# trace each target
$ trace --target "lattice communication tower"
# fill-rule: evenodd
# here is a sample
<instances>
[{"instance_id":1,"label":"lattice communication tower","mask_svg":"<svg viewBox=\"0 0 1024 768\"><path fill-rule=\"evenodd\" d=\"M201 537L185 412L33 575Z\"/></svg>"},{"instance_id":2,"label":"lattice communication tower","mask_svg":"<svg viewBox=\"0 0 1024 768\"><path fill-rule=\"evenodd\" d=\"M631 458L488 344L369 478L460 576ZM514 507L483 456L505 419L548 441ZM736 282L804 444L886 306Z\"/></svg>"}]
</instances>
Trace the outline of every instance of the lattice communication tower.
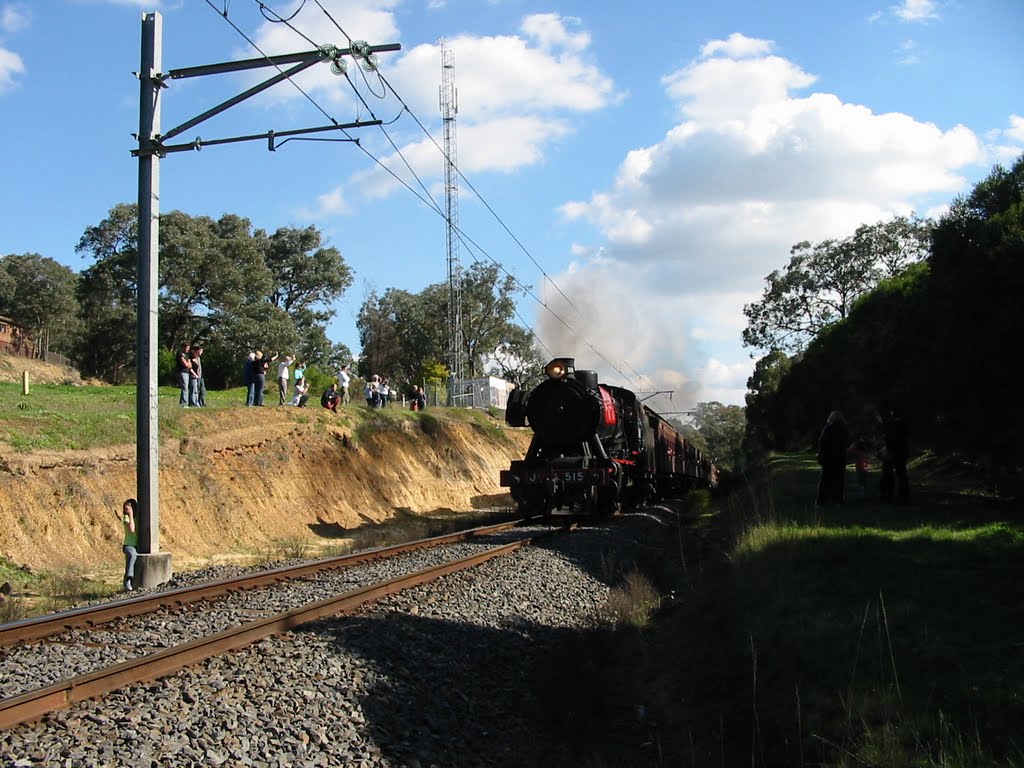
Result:
<instances>
[{"instance_id":1,"label":"lattice communication tower","mask_svg":"<svg viewBox=\"0 0 1024 768\"><path fill-rule=\"evenodd\" d=\"M448 273L449 301L448 324L449 330L448 345L449 371L449 405L456 405L457 388L465 378L462 314L462 271L459 254L458 233L459 228L456 117L458 109L454 70L454 52L441 41L442 83L440 89L440 107L443 119L445 163L445 194L447 233L446 246Z\"/></svg>"}]
</instances>

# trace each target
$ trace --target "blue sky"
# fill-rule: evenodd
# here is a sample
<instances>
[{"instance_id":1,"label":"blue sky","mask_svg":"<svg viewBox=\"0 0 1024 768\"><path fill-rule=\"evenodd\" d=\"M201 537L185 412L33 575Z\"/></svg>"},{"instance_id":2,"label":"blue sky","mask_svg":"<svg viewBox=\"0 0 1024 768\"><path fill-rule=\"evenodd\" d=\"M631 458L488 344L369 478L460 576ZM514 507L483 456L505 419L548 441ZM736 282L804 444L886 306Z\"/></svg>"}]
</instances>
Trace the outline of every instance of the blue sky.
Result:
<instances>
[{"instance_id":1,"label":"blue sky","mask_svg":"<svg viewBox=\"0 0 1024 768\"><path fill-rule=\"evenodd\" d=\"M373 4L336 0L264 1L267 16L294 17L288 25L266 21L256 0L0 0L0 253L38 252L80 270L89 265L74 249L85 228L101 221L113 205L137 199L137 161L130 156L138 123L138 68L142 11L163 14L163 70L259 56L231 23L269 54L309 50L311 43L401 43L401 52L379 54L381 79L349 69L350 81L320 64L296 79L310 99L286 82L188 132L179 140L209 139L325 125L374 115L390 125L353 131L365 152L351 143L292 141L272 153L259 141L173 154L161 162L161 208L201 215L241 214L263 229L317 224L355 272L355 283L340 302L329 335L359 353L355 317L366 295L392 286L414 291L447 278L443 219L382 169L383 165L444 208L439 99L442 37L455 56L458 167L482 198L460 181L461 260L495 260L534 291L519 307L547 349L633 389L674 391L651 401L662 412L686 408L701 400L741 404L754 361L740 343L743 304L759 299L767 273L784 267L794 242L846 237L859 225L914 211L935 215L999 163L1008 163L1024 150L1024 3L1019 0L928 0L825 2L810 0L627 3L559 0L383 0ZM233 74L174 81L163 91L162 126L166 131L249 86L256 76Z\"/></svg>"}]
</instances>

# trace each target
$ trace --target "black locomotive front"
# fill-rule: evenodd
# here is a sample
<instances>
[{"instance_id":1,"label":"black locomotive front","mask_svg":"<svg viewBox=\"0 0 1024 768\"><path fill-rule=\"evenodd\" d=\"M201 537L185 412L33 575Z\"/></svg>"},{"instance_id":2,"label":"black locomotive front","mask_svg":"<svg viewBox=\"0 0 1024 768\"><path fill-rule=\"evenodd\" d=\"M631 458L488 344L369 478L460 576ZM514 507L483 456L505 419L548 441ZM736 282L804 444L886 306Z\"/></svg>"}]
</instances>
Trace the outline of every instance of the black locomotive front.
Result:
<instances>
[{"instance_id":1,"label":"black locomotive front","mask_svg":"<svg viewBox=\"0 0 1024 768\"><path fill-rule=\"evenodd\" d=\"M545 368L546 379L530 392L518 390L511 393L506 411L506 422L512 426L530 426L534 434L526 457L501 473L501 486L508 487L522 514L546 514L555 509L567 509L586 513L609 514L617 509L622 493L622 458L628 453L623 425L622 403L616 398L614 388L600 386L596 372L575 370L573 358L555 358Z\"/></svg>"}]
</instances>

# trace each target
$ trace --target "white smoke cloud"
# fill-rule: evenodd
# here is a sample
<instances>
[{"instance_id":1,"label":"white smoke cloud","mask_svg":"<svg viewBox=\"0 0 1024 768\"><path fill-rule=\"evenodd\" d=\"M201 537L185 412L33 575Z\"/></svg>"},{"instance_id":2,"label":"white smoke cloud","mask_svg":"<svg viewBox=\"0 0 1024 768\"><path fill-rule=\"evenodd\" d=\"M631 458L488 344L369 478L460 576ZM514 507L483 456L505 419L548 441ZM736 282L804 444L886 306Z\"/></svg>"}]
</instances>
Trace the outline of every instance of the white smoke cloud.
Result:
<instances>
[{"instance_id":1,"label":"white smoke cloud","mask_svg":"<svg viewBox=\"0 0 1024 768\"><path fill-rule=\"evenodd\" d=\"M566 219L586 221L595 226L601 240L589 247L601 257L578 256L569 274L555 278L575 302L577 290L584 292L593 330L587 337L600 349L612 349L637 370L659 370L655 389L667 388L673 372L686 381L700 378L702 398L739 404L753 363L740 346L744 304L759 299L767 273L784 266L794 242L848 236L858 225L928 207L931 195L953 195L966 184L958 169L981 161L985 153L976 135L962 125L942 128L899 113L880 114L828 92L802 93L818 79L795 63L774 55L772 42L733 35L726 40L708 42L694 61L661 79L667 96L676 102L682 121L666 128L662 141L627 153L608 189L596 192L587 200L568 201L561 209ZM540 312L540 337L571 345L554 317Z\"/></svg>"}]
</instances>

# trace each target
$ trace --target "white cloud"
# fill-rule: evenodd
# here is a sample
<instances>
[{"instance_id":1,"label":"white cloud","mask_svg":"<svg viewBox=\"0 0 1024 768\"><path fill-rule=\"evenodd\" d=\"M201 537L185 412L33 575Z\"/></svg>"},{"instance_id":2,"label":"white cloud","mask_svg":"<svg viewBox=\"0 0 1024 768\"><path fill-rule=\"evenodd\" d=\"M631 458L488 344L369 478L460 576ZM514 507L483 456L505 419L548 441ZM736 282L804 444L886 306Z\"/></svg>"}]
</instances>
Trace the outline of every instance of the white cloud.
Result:
<instances>
[{"instance_id":1,"label":"white cloud","mask_svg":"<svg viewBox=\"0 0 1024 768\"><path fill-rule=\"evenodd\" d=\"M6 47L0 44L0 94L6 91L11 90L17 85L17 77L25 72L24 62L20 55ZM31 16L28 7L19 3L5 5L0 10L0 34L11 34L23 30L30 24Z\"/></svg>"},{"instance_id":2,"label":"white cloud","mask_svg":"<svg viewBox=\"0 0 1024 768\"><path fill-rule=\"evenodd\" d=\"M704 120L714 120L731 115L743 115L757 105L785 101L792 90L810 87L817 79L786 59L775 56L766 56L759 58L732 59L717 58L696 62L661 79L668 93L677 102L682 113L688 117Z\"/></svg>"},{"instance_id":3,"label":"white cloud","mask_svg":"<svg viewBox=\"0 0 1024 768\"><path fill-rule=\"evenodd\" d=\"M726 40L713 40L704 45L701 51L701 58L709 58L720 53L732 58L742 58L752 56L761 56L770 52L775 47L771 41L751 38L739 33L734 33Z\"/></svg>"},{"instance_id":4,"label":"white cloud","mask_svg":"<svg viewBox=\"0 0 1024 768\"><path fill-rule=\"evenodd\" d=\"M28 27L31 19L31 15L28 7L22 4L11 4L3 7L0 11L0 33L14 33Z\"/></svg>"},{"instance_id":5,"label":"white cloud","mask_svg":"<svg viewBox=\"0 0 1024 768\"><path fill-rule=\"evenodd\" d=\"M937 10L937 3L933 0L904 0L899 4L890 8L896 16L904 21L913 22L920 22L938 18Z\"/></svg>"},{"instance_id":6,"label":"white cloud","mask_svg":"<svg viewBox=\"0 0 1024 768\"><path fill-rule=\"evenodd\" d=\"M612 80L587 60L580 50L573 46L564 48L552 47L558 39L579 40L579 36L558 35L550 28L553 22L548 18L544 21L545 35L538 45L532 45L530 39L511 35L480 37L463 36L450 39L446 42L454 56L460 121L482 122L498 115L586 112L606 107L618 98ZM437 87L440 77L440 49L434 45L419 45L402 55L389 70L388 77L418 115L431 117L437 113Z\"/></svg>"},{"instance_id":7,"label":"white cloud","mask_svg":"<svg viewBox=\"0 0 1024 768\"><path fill-rule=\"evenodd\" d=\"M19 55L5 48L0 47L0 94L15 87L16 83L15 77L25 72L24 63Z\"/></svg>"},{"instance_id":8,"label":"white cloud","mask_svg":"<svg viewBox=\"0 0 1024 768\"><path fill-rule=\"evenodd\" d=\"M751 376L754 365L753 361L747 361L729 364L712 357L708 361L701 378L704 384L704 402L717 401L721 403L739 405L744 403L747 390L747 381Z\"/></svg>"},{"instance_id":9,"label":"white cloud","mask_svg":"<svg viewBox=\"0 0 1024 768\"><path fill-rule=\"evenodd\" d=\"M617 98L612 81L585 58L590 39L586 32L569 32L579 21L545 14L525 18L522 25L524 36L506 35L480 37L462 36L447 39L445 44L453 52L459 103L459 119L480 122L496 115L566 111L588 111L602 108ZM400 97L421 120L432 121L438 116L437 92L441 74L440 45L420 44L401 52L379 53L380 71ZM345 29L353 37L376 45L401 41L392 9L399 0L388 0L372 7L350 0L321 0L335 18L346 18ZM310 95L336 109L360 106L345 78L332 75L327 66L315 66L294 78ZM348 44L323 14L300 13L291 24L314 41L344 47ZM260 29L255 41L267 54L296 51L296 33L284 25L267 22ZM360 89L372 109L391 114L402 105L389 94L385 101L376 96L386 89L373 75L369 76L372 94L349 59L349 79ZM272 97L278 101L296 101L303 98L294 88L280 88ZM297 5L293 2L282 15Z\"/></svg>"},{"instance_id":10,"label":"white cloud","mask_svg":"<svg viewBox=\"0 0 1024 768\"><path fill-rule=\"evenodd\" d=\"M313 209L300 210L298 215L305 219L316 220L330 216L344 215L350 213L351 208L346 198L346 190L341 186L319 196L316 205Z\"/></svg>"},{"instance_id":11,"label":"white cloud","mask_svg":"<svg viewBox=\"0 0 1024 768\"><path fill-rule=\"evenodd\" d=\"M899 63L907 66L918 64L920 59L917 53L917 43L913 40L906 40L897 48L897 59Z\"/></svg>"},{"instance_id":12,"label":"white cloud","mask_svg":"<svg viewBox=\"0 0 1024 768\"><path fill-rule=\"evenodd\" d=\"M761 296L765 274L784 265L794 242L847 236L860 224L935 206L935 198L960 192L965 182L957 170L985 159L980 140L963 125L941 128L900 113L878 113L829 93L799 94L817 79L795 63L771 54L772 44L744 39L742 45L721 41L704 46L701 57L661 80L669 97L676 101L683 121L667 128L661 141L626 154L609 189L596 191L589 200L568 201L561 210L567 218L592 222L604 238L599 258L579 257L569 284L602 299L597 340L621 351L636 368L675 370L703 377L704 394L738 385L738 370L754 367L739 342L745 322L741 307ZM627 335L641 312L652 340L638 343ZM727 369L734 373L733 385L713 384L710 375ZM542 319L542 332L557 333L557 322ZM716 369L698 361L704 358L716 359ZM741 396L720 401L742 403ZM726 58L730 50L743 58Z\"/></svg>"},{"instance_id":13,"label":"white cloud","mask_svg":"<svg viewBox=\"0 0 1024 768\"><path fill-rule=\"evenodd\" d=\"M1011 113L1009 120L1009 127L1005 129L992 131L985 137L991 142L987 148L996 162L1006 165L1012 164L1024 151L1024 117Z\"/></svg>"},{"instance_id":14,"label":"white cloud","mask_svg":"<svg viewBox=\"0 0 1024 768\"><path fill-rule=\"evenodd\" d=\"M611 79L587 59L590 35L579 29L579 20L549 14L527 16L522 23L523 36L454 37L444 42L454 57L458 107L458 165L467 177L486 171L512 172L521 167L542 163L549 148L574 133L573 115L599 110L620 98ZM347 190L359 190L356 199L376 199L390 194L406 184L423 196L421 182L433 191L443 171L437 95L441 72L441 45L421 44L399 54L381 54L381 71L402 102L389 95L384 101L367 94L367 101L378 117L399 114L404 104L433 135L430 139L408 117L387 130L400 148L401 157L380 134L368 131L360 134L362 146L379 158L380 163L354 174L344 185ZM345 79L326 73L327 67L315 67L299 81L317 99L329 103L340 120L343 108L357 106ZM346 10L347 26L372 42L390 41L397 36L391 12L366 11L362 6L336 0L334 5L358 10L358 15ZM261 29L260 46L269 52L283 52L294 43L294 33L269 23ZM326 215L353 210L326 206L322 200L312 208ZM287 88L277 97L291 102L301 95ZM384 84L371 78L373 92L384 93ZM307 29L313 40L323 40Z\"/></svg>"},{"instance_id":15,"label":"white cloud","mask_svg":"<svg viewBox=\"0 0 1024 768\"><path fill-rule=\"evenodd\" d=\"M1024 144L1024 117L1014 114L1009 117L1010 126L1005 132L1008 139Z\"/></svg>"},{"instance_id":16,"label":"white cloud","mask_svg":"<svg viewBox=\"0 0 1024 768\"><path fill-rule=\"evenodd\" d=\"M527 37L534 39L539 45L542 50L548 51L562 49L572 52L581 52L590 46L591 39L589 33L583 32L572 34L566 27L573 26L579 26L580 20L574 17L562 17L552 13L534 15L526 17L521 25L521 29Z\"/></svg>"}]
</instances>

